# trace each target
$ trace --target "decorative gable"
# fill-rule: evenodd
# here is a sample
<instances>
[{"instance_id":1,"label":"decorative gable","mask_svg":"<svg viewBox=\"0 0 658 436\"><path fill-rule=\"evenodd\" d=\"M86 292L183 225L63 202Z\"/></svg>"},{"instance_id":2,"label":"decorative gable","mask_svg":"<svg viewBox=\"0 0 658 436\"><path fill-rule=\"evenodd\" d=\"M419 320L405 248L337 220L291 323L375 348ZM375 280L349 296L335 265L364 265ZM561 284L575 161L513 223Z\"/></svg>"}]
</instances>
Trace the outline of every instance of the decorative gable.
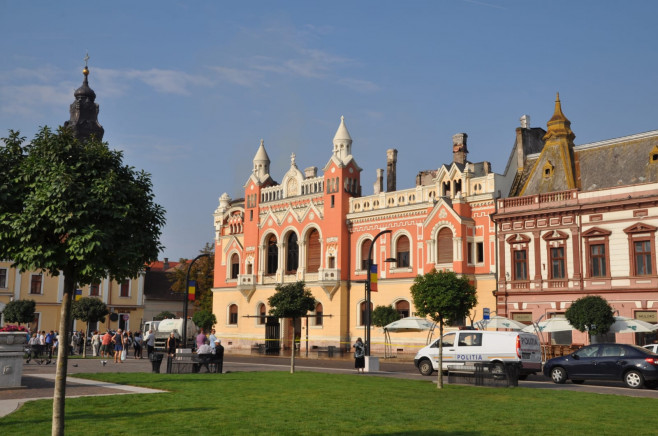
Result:
<instances>
[{"instance_id":1,"label":"decorative gable","mask_svg":"<svg viewBox=\"0 0 658 436\"><path fill-rule=\"evenodd\" d=\"M656 232L658 228L644 223L638 223L634 225L625 229L624 228L624 232L628 234L637 233L651 233Z\"/></svg>"}]
</instances>

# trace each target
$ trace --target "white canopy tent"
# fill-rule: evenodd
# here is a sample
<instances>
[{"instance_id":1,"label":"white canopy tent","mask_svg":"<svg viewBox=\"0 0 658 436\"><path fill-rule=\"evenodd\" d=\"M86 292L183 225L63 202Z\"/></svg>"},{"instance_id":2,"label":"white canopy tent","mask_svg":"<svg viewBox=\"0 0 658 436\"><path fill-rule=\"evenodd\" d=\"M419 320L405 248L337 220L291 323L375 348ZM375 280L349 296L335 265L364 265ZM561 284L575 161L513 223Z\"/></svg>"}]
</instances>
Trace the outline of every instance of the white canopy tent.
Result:
<instances>
[{"instance_id":1,"label":"white canopy tent","mask_svg":"<svg viewBox=\"0 0 658 436\"><path fill-rule=\"evenodd\" d=\"M488 328L501 329L521 330L525 328L526 324L501 316L494 316L489 319L483 319L475 323L475 326L479 329L483 330Z\"/></svg>"},{"instance_id":2,"label":"white canopy tent","mask_svg":"<svg viewBox=\"0 0 658 436\"><path fill-rule=\"evenodd\" d=\"M397 333L402 332L417 332L428 331L426 342L428 344L433 332L436 323L435 323L424 318L416 317L407 317L395 321L383 327L385 335L385 358L394 357L392 350L392 343L390 337L391 332Z\"/></svg>"}]
</instances>

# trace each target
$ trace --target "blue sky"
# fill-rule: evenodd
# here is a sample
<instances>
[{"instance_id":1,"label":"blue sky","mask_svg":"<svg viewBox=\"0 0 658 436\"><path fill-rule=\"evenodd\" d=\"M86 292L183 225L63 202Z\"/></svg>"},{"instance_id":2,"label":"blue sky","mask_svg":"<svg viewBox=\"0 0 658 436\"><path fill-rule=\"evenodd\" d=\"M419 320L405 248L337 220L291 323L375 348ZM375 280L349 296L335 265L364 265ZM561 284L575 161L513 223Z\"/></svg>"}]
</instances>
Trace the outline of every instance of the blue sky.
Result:
<instances>
[{"instance_id":1,"label":"blue sky","mask_svg":"<svg viewBox=\"0 0 658 436\"><path fill-rule=\"evenodd\" d=\"M477 0L427 1L161 1L65 2L0 0L0 135L13 128L31 139L40 125L58 126L68 119L74 90L81 85L85 52L89 50L90 86L95 90L100 108L99 119L110 147L125 151L125 163L151 173L157 202L167 209L167 224L163 231L164 258L193 257L214 236L212 215L223 192L241 198L260 139L264 139L275 181L282 179L294 151L299 168L325 166L331 154L332 140L342 114L353 139L353 155L362 169L363 194L371 194L377 168L385 168L386 148L398 148L398 189L413 187L417 171L436 168L451 161L452 134L467 132L470 161L491 161L494 172L503 173L521 115L530 114L532 126L545 127L553 112L555 93L559 91L565 115L570 119L579 144L658 129L658 29L655 24L658 2Z\"/></svg>"}]
</instances>

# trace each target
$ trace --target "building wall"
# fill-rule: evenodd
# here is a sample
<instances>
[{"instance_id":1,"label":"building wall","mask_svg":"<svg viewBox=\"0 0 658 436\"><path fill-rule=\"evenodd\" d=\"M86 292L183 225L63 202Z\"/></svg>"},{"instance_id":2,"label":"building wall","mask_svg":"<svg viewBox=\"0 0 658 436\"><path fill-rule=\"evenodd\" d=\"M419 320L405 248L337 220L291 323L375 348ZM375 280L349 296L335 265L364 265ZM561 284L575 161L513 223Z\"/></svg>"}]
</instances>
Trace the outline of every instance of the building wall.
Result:
<instances>
[{"instance_id":1,"label":"building wall","mask_svg":"<svg viewBox=\"0 0 658 436\"><path fill-rule=\"evenodd\" d=\"M245 199L231 200L226 194L222 195L215 216L215 286L213 290L213 310L218 321L216 329L228 347L247 349L265 340L265 326L258 323L258 305L264 303L269 311L267 299L274 294L276 285L303 280L321 306L324 314L321 327L314 324L313 314L309 314L310 326L302 322L302 349L308 334L309 347L341 346L347 349L356 338L366 336L361 311L366 273L363 267L362 244L384 229L392 231L376 240L372 261L379 266L379 291L371 293L373 307L407 302L409 315L415 314L410 288L416 276L436 269L453 271L470 279L478 290L478 304L471 314L474 322L480 319L484 308L495 309L495 229L489 216L495 211L496 180L508 180L491 172L489 162L442 165L435 173L434 179L414 188L361 196L360 169L351 155L346 156L336 152L325 166L323 175L310 174L303 177L291 159L291 168L278 184L260 169L269 167L269 162L263 164L263 143L254 161L254 172L245 185ZM427 341L427 333L396 334L394 350L411 354ZM449 241L453 256L450 261L439 263L437 234L444 228L450 229L452 236ZM293 232L298 236L299 264L295 272L286 271L286 257L289 249L287 237ZM313 229L318 230L320 249L319 270L310 270L307 255L312 252L308 236ZM386 258L398 256L398 243L402 236L408 238L410 264L405 266L385 262ZM276 271L267 271L267 242L270 235L276 236L278 259ZM373 352L383 352L385 340L383 330L373 326L371 333ZM290 322L286 320L281 323L280 337L288 347L292 330ZM231 279L231 257L236 253L239 257L239 275ZM230 305L238 307L237 324L230 320Z\"/></svg>"},{"instance_id":2,"label":"building wall","mask_svg":"<svg viewBox=\"0 0 658 436\"><path fill-rule=\"evenodd\" d=\"M31 289L32 277L40 274L34 271L26 271L22 273L11 267L11 261L1 261L0 268L7 270L7 286L0 289L0 303L6 304L13 300L26 299L34 300L36 304L36 313L35 322L31 323L30 328L42 330L58 330L64 286L64 279L63 275L58 276L42 275L42 284L38 293L33 293ZM121 287L119 283L104 278L99 285L99 298L108 305L110 312L114 312L122 316L127 315L129 319L125 321L110 321L108 316L105 323L99 323L99 328L109 328L116 329L120 324L132 330L138 329L143 317L143 274L138 277L129 281L129 296L121 296ZM77 330L86 330L86 323L75 321L73 326ZM90 297L90 286L81 287L83 297Z\"/></svg>"}]
</instances>

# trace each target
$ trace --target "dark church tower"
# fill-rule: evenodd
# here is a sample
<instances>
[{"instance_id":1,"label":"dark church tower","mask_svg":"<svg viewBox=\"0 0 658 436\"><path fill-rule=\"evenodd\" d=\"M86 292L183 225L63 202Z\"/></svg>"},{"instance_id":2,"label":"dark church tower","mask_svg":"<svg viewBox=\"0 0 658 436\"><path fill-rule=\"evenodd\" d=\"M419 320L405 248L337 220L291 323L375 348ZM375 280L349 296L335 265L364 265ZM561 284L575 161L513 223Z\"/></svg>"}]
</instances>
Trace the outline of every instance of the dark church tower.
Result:
<instances>
[{"instance_id":1,"label":"dark church tower","mask_svg":"<svg viewBox=\"0 0 658 436\"><path fill-rule=\"evenodd\" d=\"M82 86L74 92L75 100L70 106L70 120L64 123L64 127L72 129L76 138L80 141L85 140L93 136L98 140L103 140L104 130L99 123L97 118L99 110L99 105L95 103L96 93L88 86L88 80L89 70L87 65L88 55L85 59L85 67L83 71L84 79Z\"/></svg>"}]
</instances>

